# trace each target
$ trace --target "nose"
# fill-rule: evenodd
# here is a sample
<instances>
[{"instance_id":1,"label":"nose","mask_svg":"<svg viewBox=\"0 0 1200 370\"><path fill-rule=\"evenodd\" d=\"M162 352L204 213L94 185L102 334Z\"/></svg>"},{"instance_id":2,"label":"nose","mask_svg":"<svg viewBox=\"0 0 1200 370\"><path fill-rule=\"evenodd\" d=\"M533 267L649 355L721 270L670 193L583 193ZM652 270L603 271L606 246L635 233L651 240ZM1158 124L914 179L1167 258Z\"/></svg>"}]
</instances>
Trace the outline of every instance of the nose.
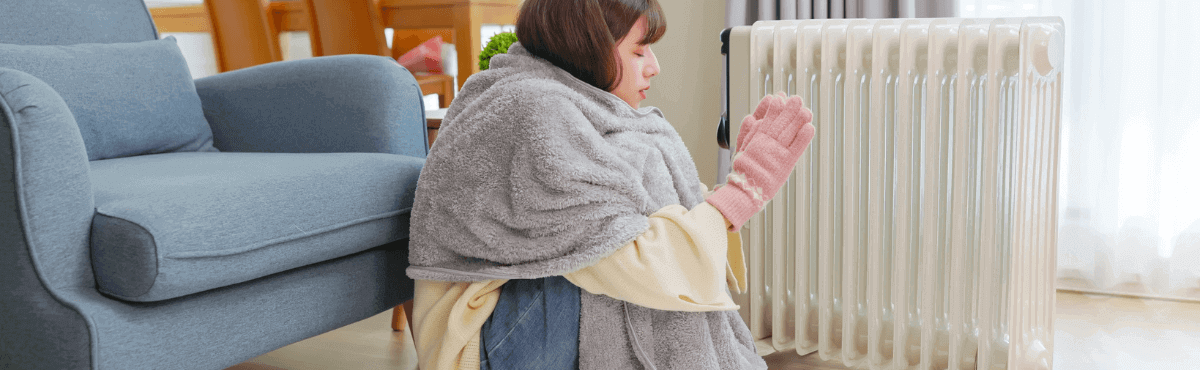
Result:
<instances>
[{"instance_id":1,"label":"nose","mask_svg":"<svg viewBox=\"0 0 1200 370\"><path fill-rule=\"evenodd\" d=\"M660 68L656 57L652 49L647 46L647 55L649 58L649 63L645 67L644 72L645 78L650 78L655 76L660 73Z\"/></svg>"}]
</instances>

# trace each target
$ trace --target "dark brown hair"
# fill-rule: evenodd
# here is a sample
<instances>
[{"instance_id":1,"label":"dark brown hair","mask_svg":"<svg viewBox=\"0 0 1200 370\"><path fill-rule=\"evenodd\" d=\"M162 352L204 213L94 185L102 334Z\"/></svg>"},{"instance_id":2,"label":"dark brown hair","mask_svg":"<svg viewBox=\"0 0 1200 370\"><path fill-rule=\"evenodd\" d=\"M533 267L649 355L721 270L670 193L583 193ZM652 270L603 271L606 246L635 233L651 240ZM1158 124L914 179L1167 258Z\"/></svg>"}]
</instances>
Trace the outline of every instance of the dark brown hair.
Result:
<instances>
[{"instance_id":1,"label":"dark brown hair","mask_svg":"<svg viewBox=\"0 0 1200 370\"><path fill-rule=\"evenodd\" d=\"M519 12L516 24L516 34L521 45L532 54L548 61L579 79L605 91L611 91L622 72L620 64L613 58L613 50L641 16L647 16L647 33L638 43L644 45L658 41L666 32L666 21L659 3L655 0L525 0Z\"/></svg>"}]
</instances>

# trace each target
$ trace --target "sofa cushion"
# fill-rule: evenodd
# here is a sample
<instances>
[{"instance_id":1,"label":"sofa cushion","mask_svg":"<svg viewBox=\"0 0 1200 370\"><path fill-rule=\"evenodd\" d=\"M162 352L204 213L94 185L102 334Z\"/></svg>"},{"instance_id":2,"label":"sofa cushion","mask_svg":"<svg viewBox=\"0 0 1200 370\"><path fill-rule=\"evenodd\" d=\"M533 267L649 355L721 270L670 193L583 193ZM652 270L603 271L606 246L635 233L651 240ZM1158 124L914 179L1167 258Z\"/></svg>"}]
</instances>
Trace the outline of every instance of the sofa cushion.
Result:
<instances>
[{"instance_id":1,"label":"sofa cushion","mask_svg":"<svg viewBox=\"0 0 1200 370\"><path fill-rule=\"evenodd\" d=\"M212 132L202 112L201 103L187 65L173 37L158 40L130 43L104 44L82 44L66 46L39 46L0 44L0 66L25 72L44 81L59 93L74 115L85 144L89 160L96 160L154 153L212 151Z\"/></svg>"},{"instance_id":2,"label":"sofa cushion","mask_svg":"<svg viewBox=\"0 0 1200 370\"><path fill-rule=\"evenodd\" d=\"M129 301L159 301L245 281L350 254L408 237L408 217L423 159L399 155L371 153L172 153L93 161L90 166L97 207L91 230L92 262L100 292Z\"/></svg>"}]
</instances>

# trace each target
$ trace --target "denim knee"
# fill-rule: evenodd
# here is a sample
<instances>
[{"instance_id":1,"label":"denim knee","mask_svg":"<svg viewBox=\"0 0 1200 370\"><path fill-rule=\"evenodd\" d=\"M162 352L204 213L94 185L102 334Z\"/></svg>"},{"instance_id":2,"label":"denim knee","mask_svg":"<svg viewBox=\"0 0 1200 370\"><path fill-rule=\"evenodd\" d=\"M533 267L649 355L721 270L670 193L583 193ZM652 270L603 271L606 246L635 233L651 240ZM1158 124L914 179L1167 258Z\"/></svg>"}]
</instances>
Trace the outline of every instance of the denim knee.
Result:
<instances>
[{"instance_id":1,"label":"denim knee","mask_svg":"<svg viewBox=\"0 0 1200 370\"><path fill-rule=\"evenodd\" d=\"M509 369L526 368L549 369L577 369L580 303L580 289L559 275L545 278L522 280L510 280L502 286L501 295L491 316L484 324L481 334L481 369Z\"/></svg>"}]
</instances>

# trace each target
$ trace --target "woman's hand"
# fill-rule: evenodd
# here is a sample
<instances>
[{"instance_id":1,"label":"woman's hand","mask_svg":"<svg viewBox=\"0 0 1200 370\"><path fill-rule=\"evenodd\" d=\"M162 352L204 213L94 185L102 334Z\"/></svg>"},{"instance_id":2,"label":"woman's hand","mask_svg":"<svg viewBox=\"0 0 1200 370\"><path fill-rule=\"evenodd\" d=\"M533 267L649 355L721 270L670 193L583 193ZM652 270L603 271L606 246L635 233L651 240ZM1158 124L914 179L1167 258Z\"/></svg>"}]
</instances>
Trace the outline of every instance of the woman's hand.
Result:
<instances>
[{"instance_id":1,"label":"woman's hand","mask_svg":"<svg viewBox=\"0 0 1200 370\"><path fill-rule=\"evenodd\" d=\"M804 152L814 135L815 129L811 124L812 114L800 97L786 97L780 93L764 97L752 115L746 117L739 132L732 172L727 177L727 183L712 194L706 201L721 211L732 226L730 230L737 230L752 216L759 211L778 191L786 181L800 156Z\"/></svg>"},{"instance_id":2,"label":"woman's hand","mask_svg":"<svg viewBox=\"0 0 1200 370\"><path fill-rule=\"evenodd\" d=\"M743 119L735 145L735 155L740 154L747 148L744 144L749 142L752 136L757 132L755 129L762 120L766 117L769 110L774 109L781 109L787 98L786 94L782 92L777 93L763 97L753 113L747 116Z\"/></svg>"}]
</instances>

